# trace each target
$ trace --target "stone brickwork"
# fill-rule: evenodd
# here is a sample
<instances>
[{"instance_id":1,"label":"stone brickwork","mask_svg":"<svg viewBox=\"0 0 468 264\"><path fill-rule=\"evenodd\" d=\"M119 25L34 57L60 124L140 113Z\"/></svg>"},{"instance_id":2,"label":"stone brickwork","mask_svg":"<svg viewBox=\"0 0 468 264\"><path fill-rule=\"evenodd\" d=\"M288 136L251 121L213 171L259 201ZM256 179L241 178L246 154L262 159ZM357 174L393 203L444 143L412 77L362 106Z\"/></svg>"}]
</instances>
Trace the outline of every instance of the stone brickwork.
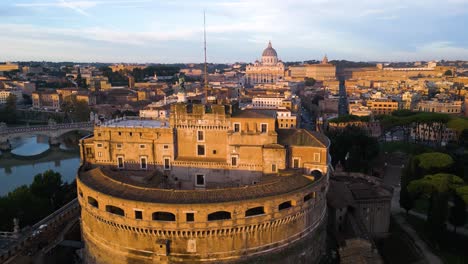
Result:
<instances>
[{"instance_id":1,"label":"stone brickwork","mask_svg":"<svg viewBox=\"0 0 468 264\"><path fill-rule=\"evenodd\" d=\"M255 263L276 254L279 259L301 263L301 259L314 262L323 252L325 233L323 229L327 211L325 196L328 189L329 140L322 135L299 129L278 130L275 118L252 110L241 111L230 106L214 105L210 107L199 105L174 104L171 109L170 122L125 119L106 123L95 127L94 136L81 140L82 166L77 177L79 200L82 209L81 222L87 263L121 263L234 262L251 261Z\"/></svg>"}]
</instances>

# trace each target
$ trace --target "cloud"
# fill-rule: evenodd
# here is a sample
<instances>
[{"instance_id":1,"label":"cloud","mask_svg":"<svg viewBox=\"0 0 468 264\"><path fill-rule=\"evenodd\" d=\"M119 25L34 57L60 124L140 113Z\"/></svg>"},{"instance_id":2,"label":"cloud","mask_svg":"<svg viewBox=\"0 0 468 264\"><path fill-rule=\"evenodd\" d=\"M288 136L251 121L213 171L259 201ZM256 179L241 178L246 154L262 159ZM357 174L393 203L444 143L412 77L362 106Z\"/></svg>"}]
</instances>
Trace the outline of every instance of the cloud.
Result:
<instances>
[{"instance_id":1,"label":"cloud","mask_svg":"<svg viewBox=\"0 0 468 264\"><path fill-rule=\"evenodd\" d=\"M46 48L47 41L59 43L61 48L67 50L65 43L73 43L72 47L84 52L70 51L79 59L86 55L101 58L106 54L126 53L129 58L145 59L144 50L157 58L172 61L182 61L186 59L196 59L203 42L203 9L207 11L207 33L209 52L214 61L252 61L260 55L268 40L272 41L282 60L304 60L322 57L325 52L330 58L364 60L385 60L432 59L447 56L451 57L468 58L466 51L468 40L466 35L453 33L453 29L468 22L467 16L455 16L467 12L468 0L415 0L411 1L395 0L349 0L200 0L196 1L180 0L163 1L137 0L26 0L8 6L25 11L27 7L33 12L24 12L27 19L4 18L0 24L0 29L4 33L0 37L0 50L6 50L8 54L21 54L21 50L14 48L13 39L17 42L26 41L41 42L37 54L54 54L59 48ZM55 8L70 10L83 16L71 16L66 12L57 12ZM58 14L69 16L61 22L51 19ZM11 45L1 44L6 37ZM0 4L0 12L9 8ZM142 6L148 7L144 9L130 9ZM27 24L23 21L34 21Z\"/></svg>"},{"instance_id":2,"label":"cloud","mask_svg":"<svg viewBox=\"0 0 468 264\"><path fill-rule=\"evenodd\" d=\"M98 1L85 1L63 0L58 0L54 2L40 2L18 3L14 6L21 7L31 8L38 7L45 7L66 8L70 9L80 14L86 16L91 16L86 10L95 7L99 5L111 5L109 6L116 5L127 4L144 3L148 3L150 0L120 0Z\"/></svg>"}]
</instances>

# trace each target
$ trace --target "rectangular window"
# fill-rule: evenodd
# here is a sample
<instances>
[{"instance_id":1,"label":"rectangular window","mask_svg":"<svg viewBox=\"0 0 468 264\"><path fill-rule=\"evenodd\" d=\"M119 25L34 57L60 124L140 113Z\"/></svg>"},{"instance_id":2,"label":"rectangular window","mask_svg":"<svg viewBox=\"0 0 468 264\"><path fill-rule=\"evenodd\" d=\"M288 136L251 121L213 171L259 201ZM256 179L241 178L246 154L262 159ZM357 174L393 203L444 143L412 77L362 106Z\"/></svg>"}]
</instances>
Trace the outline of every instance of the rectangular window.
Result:
<instances>
[{"instance_id":1,"label":"rectangular window","mask_svg":"<svg viewBox=\"0 0 468 264\"><path fill-rule=\"evenodd\" d=\"M98 157L102 157L102 152L98 152Z\"/></svg>"},{"instance_id":2,"label":"rectangular window","mask_svg":"<svg viewBox=\"0 0 468 264\"><path fill-rule=\"evenodd\" d=\"M118 168L124 168L124 158L122 156L118 156L120 157L117 157Z\"/></svg>"},{"instance_id":3,"label":"rectangular window","mask_svg":"<svg viewBox=\"0 0 468 264\"><path fill-rule=\"evenodd\" d=\"M293 158L293 168L299 168L299 159L297 158Z\"/></svg>"},{"instance_id":4,"label":"rectangular window","mask_svg":"<svg viewBox=\"0 0 468 264\"><path fill-rule=\"evenodd\" d=\"M131 132L128 134L131 136L133 136L133 133Z\"/></svg>"},{"instance_id":5,"label":"rectangular window","mask_svg":"<svg viewBox=\"0 0 468 264\"><path fill-rule=\"evenodd\" d=\"M170 170L170 158L164 158L164 169L166 170Z\"/></svg>"},{"instance_id":6,"label":"rectangular window","mask_svg":"<svg viewBox=\"0 0 468 264\"><path fill-rule=\"evenodd\" d=\"M143 218L142 211L136 210L135 211L135 219L142 220Z\"/></svg>"},{"instance_id":7,"label":"rectangular window","mask_svg":"<svg viewBox=\"0 0 468 264\"><path fill-rule=\"evenodd\" d=\"M205 175L201 174L196 174L196 186L205 186Z\"/></svg>"},{"instance_id":8,"label":"rectangular window","mask_svg":"<svg viewBox=\"0 0 468 264\"><path fill-rule=\"evenodd\" d=\"M186 222L193 222L194 220L194 213L186 213Z\"/></svg>"},{"instance_id":9,"label":"rectangular window","mask_svg":"<svg viewBox=\"0 0 468 264\"><path fill-rule=\"evenodd\" d=\"M320 153L314 153L314 161L316 162L320 162Z\"/></svg>"},{"instance_id":10,"label":"rectangular window","mask_svg":"<svg viewBox=\"0 0 468 264\"><path fill-rule=\"evenodd\" d=\"M204 156L205 154L205 145L197 145L197 155L200 156Z\"/></svg>"},{"instance_id":11,"label":"rectangular window","mask_svg":"<svg viewBox=\"0 0 468 264\"><path fill-rule=\"evenodd\" d=\"M86 154L92 154L92 149L90 147L86 147Z\"/></svg>"},{"instance_id":12,"label":"rectangular window","mask_svg":"<svg viewBox=\"0 0 468 264\"><path fill-rule=\"evenodd\" d=\"M238 157L236 156L232 156L231 159L231 165L235 167L236 166L238 165Z\"/></svg>"},{"instance_id":13,"label":"rectangular window","mask_svg":"<svg viewBox=\"0 0 468 264\"><path fill-rule=\"evenodd\" d=\"M164 150L165 149L168 149L170 147L167 145L163 145Z\"/></svg>"},{"instance_id":14,"label":"rectangular window","mask_svg":"<svg viewBox=\"0 0 468 264\"><path fill-rule=\"evenodd\" d=\"M143 169L147 169L147 158L145 157L140 157L140 168Z\"/></svg>"},{"instance_id":15,"label":"rectangular window","mask_svg":"<svg viewBox=\"0 0 468 264\"><path fill-rule=\"evenodd\" d=\"M118 143L120 144L116 144L116 148L118 149L122 149L122 144Z\"/></svg>"},{"instance_id":16,"label":"rectangular window","mask_svg":"<svg viewBox=\"0 0 468 264\"><path fill-rule=\"evenodd\" d=\"M277 172L277 169L276 164L272 164L272 172Z\"/></svg>"},{"instance_id":17,"label":"rectangular window","mask_svg":"<svg viewBox=\"0 0 468 264\"><path fill-rule=\"evenodd\" d=\"M234 132L237 132L235 133L240 132L240 123L234 123Z\"/></svg>"},{"instance_id":18,"label":"rectangular window","mask_svg":"<svg viewBox=\"0 0 468 264\"><path fill-rule=\"evenodd\" d=\"M145 149L146 147L146 145L145 144L141 144L139 145L140 149Z\"/></svg>"},{"instance_id":19,"label":"rectangular window","mask_svg":"<svg viewBox=\"0 0 468 264\"><path fill-rule=\"evenodd\" d=\"M204 141L204 131L197 131L197 140L200 141Z\"/></svg>"},{"instance_id":20,"label":"rectangular window","mask_svg":"<svg viewBox=\"0 0 468 264\"><path fill-rule=\"evenodd\" d=\"M262 123L261 126L261 133L267 133L267 124L266 123Z\"/></svg>"},{"instance_id":21,"label":"rectangular window","mask_svg":"<svg viewBox=\"0 0 468 264\"><path fill-rule=\"evenodd\" d=\"M101 137L101 133L98 133L97 136L100 137Z\"/></svg>"},{"instance_id":22,"label":"rectangular window","mask_svg":"<svg viewBox=\"0 0 468 264\"><path fill-rule=\"evenodd\" d=\"M118 135L121 136L121 132L118 132Z\"/></svg>"},{"instance_id":23,"label":"rectangular window","mask_svg":"<svg viewBox=\"0 0 468 264\"><path fill-rule=\"evenodd\" d=\"M97 147L100 148L104 147L103 146L103 144L101 143L97 143Z\"/></svg>"}]
</instances>

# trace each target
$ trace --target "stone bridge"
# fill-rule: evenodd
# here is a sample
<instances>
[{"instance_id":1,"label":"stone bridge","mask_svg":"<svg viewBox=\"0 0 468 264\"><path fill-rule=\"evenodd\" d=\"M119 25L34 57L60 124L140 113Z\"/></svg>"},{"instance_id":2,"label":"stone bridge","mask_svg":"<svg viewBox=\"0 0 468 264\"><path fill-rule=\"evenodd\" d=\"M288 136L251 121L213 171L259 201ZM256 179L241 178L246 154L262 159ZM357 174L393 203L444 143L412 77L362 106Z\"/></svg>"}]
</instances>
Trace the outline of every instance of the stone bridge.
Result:
<instances>
[{"instance_id":1,"label":"stone bridge","mask_svg":"<svg viewBox=\"0 0 468 264\"><path fill-rule=\"evenodd\" d=\"M10 150L11 148L10 140L17 137L28 136L41 135L49 137L49 143L53 145L58 143L58 138L62 135L72 131L87 131L92 132L94 126L93 122L81 122L79 123L51 124L42 126L26 127L8 127L4 126L0 127L0 150Z\"/></svg>"},{"instance_id":2,"label":"stone bridge","mask_svg":"<svg viewBox=\"0 0 468 264\"><path fill-rule=\"evenodd\" d=\"M75 199L70 202L48 216L31 227L24 230L18 233L2 232L3 238L10 238L10 242L2 248L0 248L0 263L14 263L16 257L29 248L34 247L35 244L41 242L46 244L42 250L45 251L51 249L51 246L55 246L63 240L63 230L68 228L68 224L76 222L79 218L80 212L80 207L76 197ZM56 239L50 241L50 237L55 237Z\"/></svg>"}]
</instances>

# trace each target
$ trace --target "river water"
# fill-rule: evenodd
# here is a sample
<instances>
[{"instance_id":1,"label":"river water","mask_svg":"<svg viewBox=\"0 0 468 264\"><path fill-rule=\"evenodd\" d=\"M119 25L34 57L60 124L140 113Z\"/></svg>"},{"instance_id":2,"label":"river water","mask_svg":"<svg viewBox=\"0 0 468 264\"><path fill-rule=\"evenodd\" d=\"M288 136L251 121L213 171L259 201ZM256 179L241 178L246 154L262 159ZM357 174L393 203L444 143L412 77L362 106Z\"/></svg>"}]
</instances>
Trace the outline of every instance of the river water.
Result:
<instances>
[{"instance_id":1,"label":"river water","mask_svg":"<svg viewBox=\"0 0 468 264\"><path fill-rule=\"evenodd\" d=\"M77 144L78 135L71 135L63 139L59 149L52 149L47 155L39 160L17 160L0 157L0 196L5 195L9 192L22 185L28 185L32 182L35 175L50 169L61 173L63 182L69 182L74 181L80 160ZM48 138L43 136L33 136L31 137L17 138L11 141L12 149L11 153L23 156L31 156L41 154L49 149Z\"/></svg>"}]
</instances>

